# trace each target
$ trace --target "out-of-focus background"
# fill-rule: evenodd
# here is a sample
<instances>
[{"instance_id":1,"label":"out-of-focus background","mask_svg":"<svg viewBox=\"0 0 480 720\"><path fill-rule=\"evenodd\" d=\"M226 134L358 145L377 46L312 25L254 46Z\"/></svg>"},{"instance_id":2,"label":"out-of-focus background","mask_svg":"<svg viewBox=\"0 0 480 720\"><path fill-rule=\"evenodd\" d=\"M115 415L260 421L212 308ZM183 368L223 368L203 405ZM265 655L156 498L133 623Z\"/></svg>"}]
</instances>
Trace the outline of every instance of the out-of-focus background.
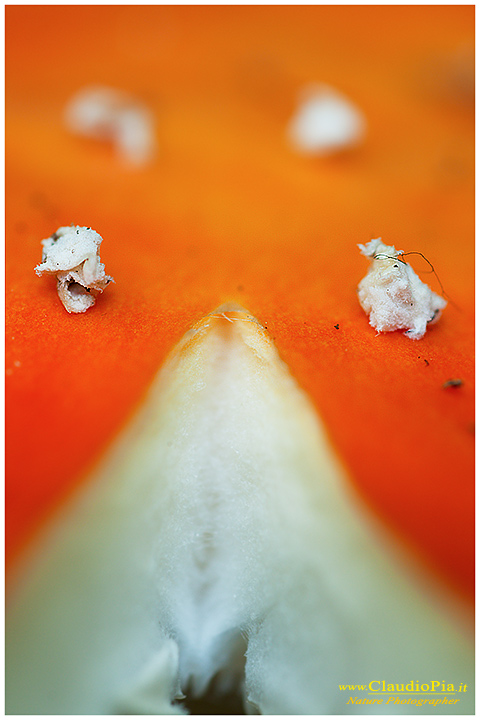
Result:
<instances>
[{"instance_id":1,"label":"out-of-focus background","mask_svg":"<svg viewBox=\"0 0 480 720\"><path fill-rule=\"evenodd\" d=\"M92 468L141 400L170 348L195 321L228 299L242 304L266 325L293 374L311 396L357 489L392 531L453 586L468 596L473 586L473 460L474 6L447 6L188 7L176 6L7 6L6 11L6 105L7 323L6 346L7 450L7 536L9 559L14 557ZM378 236L402 250L422 252L433 264L452 303L420 342L398 333L377 336L358 303L355 288L368 267L356 246ZM64 124L64 108L77 91L94 83L128 92L153 113L158 152L149 164L134 168L123 162L110 144L73 135ZM57 298L53 280L36 278L33 268L41 261L41 239L69 223L94 227L104 238L100 256L116 282L85 315L68 315ZM326 83L350 100L366 116L367 134L357 146L326 156L302 154L290 144L286 128L297 110L302 90L312 83ZM451 377L464 381L458 388L442 388ZM419 275L440 293L435 276ZM430 269L417 258L413 263L418 272Z\"/></svg>"}]
</instances>

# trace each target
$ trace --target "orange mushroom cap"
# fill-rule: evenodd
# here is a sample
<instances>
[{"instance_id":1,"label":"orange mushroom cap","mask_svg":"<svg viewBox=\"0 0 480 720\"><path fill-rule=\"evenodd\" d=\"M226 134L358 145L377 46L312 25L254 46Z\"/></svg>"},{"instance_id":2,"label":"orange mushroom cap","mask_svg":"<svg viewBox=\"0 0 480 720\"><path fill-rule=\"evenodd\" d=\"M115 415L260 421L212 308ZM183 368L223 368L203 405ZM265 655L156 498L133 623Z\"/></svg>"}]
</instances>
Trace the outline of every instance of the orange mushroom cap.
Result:
<instances>
[{"instance_id":1,"label":"orange mushroom cap","mask_svg":"<svg viewBox=\"0 0 480 720\"><path fill-rule=\"evenodd\" d=\"M10 6L6 8L6 80L7 264L6 268L7 556L13 559L92 468L137 407L172 346L194 322L225 301L239 302L263 322L295 377L311 397L358 491L388 526L446 580L468 595L473 587L474 366L473 361L473 107L468 92L469 54L473 47L473 6L176 7L172 6ZM421 251L432 261L456 307L451 305L420 342L396 333L376 336L356 299L356 286L367 268L355 245L381 235L388 245ZM158 160L146 169L122 167L111 148L69 135L61 119L65 103L80 86L98 82L127 90L145 101L157 117ZM32 269L40 262L40 241L60 226L72 223L93 227L103 236L102 260L117 282L84 316L69 316L62 307L51 284L36 277ZM300 86L313 80L336 85L362 108L368 123L368 136L359 148L328 158L304 158L289 148L285 132ZM462 387L441 387L451 377L463 379Z\"/></svg>"}]
</instances>

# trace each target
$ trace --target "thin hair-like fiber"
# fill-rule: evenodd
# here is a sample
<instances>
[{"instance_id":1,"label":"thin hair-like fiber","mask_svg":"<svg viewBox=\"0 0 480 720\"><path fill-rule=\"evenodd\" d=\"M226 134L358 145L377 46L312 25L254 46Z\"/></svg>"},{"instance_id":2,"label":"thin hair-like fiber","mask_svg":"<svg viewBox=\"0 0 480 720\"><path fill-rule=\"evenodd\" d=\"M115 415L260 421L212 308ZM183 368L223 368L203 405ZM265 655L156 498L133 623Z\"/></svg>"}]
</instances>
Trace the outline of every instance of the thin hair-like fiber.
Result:
<instances>
[{"instance_id":1,"label":"thin hair-like fiber","mask_svg":"<svg viewBox=\"0 0 480 720\"><path fill-rule=\"evenodd\" d=\"M430 271L420 271L418 272L430 273L434 274L440 286L441 290L442 296L450 302L457 310L461 311L460 307L458 306L446 292L440 279L433 265L424 254L418 251L401 252L397 257L390 256L385 253L378 253L374 255L374 259L384 258L385 259L398 260L404 264L408 264L403 258L409 255L415 254L421 256L427 263L431 267Z\"/></svg>"}]
</instances>

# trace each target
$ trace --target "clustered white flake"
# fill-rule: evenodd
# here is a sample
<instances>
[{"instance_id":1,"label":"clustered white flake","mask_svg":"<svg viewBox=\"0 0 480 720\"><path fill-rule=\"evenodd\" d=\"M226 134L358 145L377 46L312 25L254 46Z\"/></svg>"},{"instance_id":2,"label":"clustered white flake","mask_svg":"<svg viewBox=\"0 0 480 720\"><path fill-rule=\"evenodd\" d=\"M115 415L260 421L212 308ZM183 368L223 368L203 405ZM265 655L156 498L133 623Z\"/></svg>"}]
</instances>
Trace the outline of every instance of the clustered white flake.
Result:
<instances>
[{"instance_id":1,"label":"clustered white flake","mask_svg":"<svg viewBox=\"0 0 480 720\"><path fill-rule=\"evenodd\" d=\"M102 238L99 234L90 228L72 225L67 227L61 227L47 239L42 240L43 249L42 262L34 269L38 276L45 274L56 275L58 295L68 313L79 313L84 312L95 304L96 296L103 291L113 278L105 274L105 266L100 261L98 253Z\"/></svg>"},{"instance_id":2,"label":"clustered white flake","mask_svg":"<svg viewBox=\"0 0 480 720\"><path fill-rule=\"evenodd\" d=\"M363 255L372 260L368 273L361 281L358 287L358 295L361 306L369 316L370 324L379 332L405 330L405 335L413 339L419 339L424 336L428 324L436 322L447 303L445 299L433 292L416 274L410 265L401 259L402 251L397 251L394 246L388 246L381 242L381 238L377 238L364 245L358 245Z\"/></svg>"},{"instance_id":3,"label":"clustered white flake","mask_svg":"<svg viewBox=\"0 0 480 720\"><path fill-rule=\"evenodd\" d=\"M297 151L307 154L326 155L353 146L360 142L364 137L366 126L365 118L358 108L347 98L334 89L326 85L314 85L305 87L302 91L298 108L288 127L288 135L292 144Z\"/></svg>"},{"instance_id":4,"label":"clustered white flake","mask_svg":"<svg viewBox=\"0 0 480 720\"><path fill-rule=\"evenodd\" d=\"M67 105L65 112L65 120L68 128L74 133L95 139L111 141L119 154L128 164L139 166L146 164L155 156L156 146L153 115L149 109L127 93L110 87L94 86L85 88L77 92Z\"/></svg>"}]
</instances>

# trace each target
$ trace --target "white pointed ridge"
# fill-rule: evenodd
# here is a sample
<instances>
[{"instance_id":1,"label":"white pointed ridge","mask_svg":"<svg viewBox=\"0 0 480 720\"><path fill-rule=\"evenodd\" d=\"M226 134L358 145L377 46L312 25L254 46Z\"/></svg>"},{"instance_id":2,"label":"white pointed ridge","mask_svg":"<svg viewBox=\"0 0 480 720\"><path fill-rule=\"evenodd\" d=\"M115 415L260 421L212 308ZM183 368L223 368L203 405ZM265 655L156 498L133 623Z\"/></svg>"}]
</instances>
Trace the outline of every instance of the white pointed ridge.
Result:
<instances>
[{"instance_id":1,"label":"white pointed ridge","mask_svg":"<svg viewBox=\"0 0 480 720\"><path fill-rule=\"evenodd\" d=\"M296 384L263 327L243 309L225 305L199 322L180 342L156 380L145 406L86 486L72 502L26 564L10 600L7 627L7 714L178 714L187 712L181 696L199 697L206 693L240 692L246 712L270 714L418 713L417 706L385 702L367 706L348 702L351 695L372 699L366 692L340 690L338 685L442 681L473 686L471 648L431 595L417 587L351 490L309 400ZM472 712L472 691L463 693L453 712ZM452 713L451 704L423 706L420 712Z\"/></svg>"}]
</instances>

